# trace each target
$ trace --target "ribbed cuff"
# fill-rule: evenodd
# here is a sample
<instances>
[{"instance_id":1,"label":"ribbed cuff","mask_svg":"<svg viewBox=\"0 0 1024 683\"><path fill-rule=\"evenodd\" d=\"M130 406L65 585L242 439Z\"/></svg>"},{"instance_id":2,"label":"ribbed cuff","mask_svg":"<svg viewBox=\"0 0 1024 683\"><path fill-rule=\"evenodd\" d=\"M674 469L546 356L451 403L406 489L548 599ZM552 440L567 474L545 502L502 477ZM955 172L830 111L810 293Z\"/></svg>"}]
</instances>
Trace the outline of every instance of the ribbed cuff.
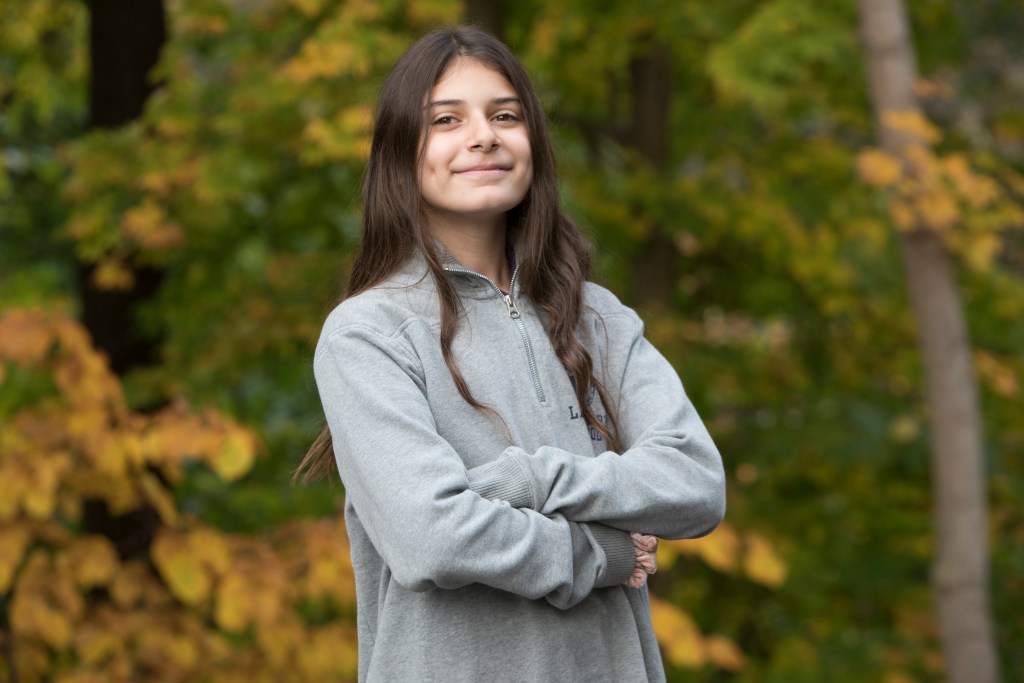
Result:
<instances>
[{"instance_id":1,"label":"ribbed cuff","mask_svg":"<svg viewBox=\"0 0 1024 683\"><path fill-rule=\"evenodd\" d=\"M501 457L494 461L468 470L469 488L484 498L491 500L502 500L517 508L532 508L534 500L529 481L519 465L510 457Z\"/></svg>"},{"instance_id":2,"label":"ribbed cuff","mask_svg":"<svg viewBox=\"0 0 1024 683\"><path fill-rule=\"evenodd\" d=\"M636 564L636 550L629 533L600 524L588 524L589 528L595 539L604 551L607 559L607 565L603 575L597 583L597 587L606 587L622 584L631 575Z\"/></svg>"}]
</instances>

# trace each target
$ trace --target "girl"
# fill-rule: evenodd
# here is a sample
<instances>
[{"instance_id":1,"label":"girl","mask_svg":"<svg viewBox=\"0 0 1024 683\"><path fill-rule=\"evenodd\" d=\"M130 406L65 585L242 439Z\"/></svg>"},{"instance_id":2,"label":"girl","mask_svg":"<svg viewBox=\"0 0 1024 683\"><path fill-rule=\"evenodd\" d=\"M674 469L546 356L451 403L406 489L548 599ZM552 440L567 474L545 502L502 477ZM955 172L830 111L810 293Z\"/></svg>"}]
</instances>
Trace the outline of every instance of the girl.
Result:
<instances>
[{"instance_id":1,"label":"girl","mask_svg":"<svg viewBox=\"0 0 1024 683\"><path fill-rule=\"evenodd\" d=\"M720 457L673 369L645 339L639 317L606 290L585 281L590 258L585 240L559 207L552 148L540 104L522 66L503 44L477 28L436 31L411 46L382 85L364 191L363 235L345 298L327 318L314 358L315 375L328 427L301 463L298 475L306 479L338 469L346 491L345 516L356 578L360 681L657 681L665 678L650 620L645 577L653 568L654 537L693 538L712 531L724 514L724 477Z\"/></svg>"}]
</instances>

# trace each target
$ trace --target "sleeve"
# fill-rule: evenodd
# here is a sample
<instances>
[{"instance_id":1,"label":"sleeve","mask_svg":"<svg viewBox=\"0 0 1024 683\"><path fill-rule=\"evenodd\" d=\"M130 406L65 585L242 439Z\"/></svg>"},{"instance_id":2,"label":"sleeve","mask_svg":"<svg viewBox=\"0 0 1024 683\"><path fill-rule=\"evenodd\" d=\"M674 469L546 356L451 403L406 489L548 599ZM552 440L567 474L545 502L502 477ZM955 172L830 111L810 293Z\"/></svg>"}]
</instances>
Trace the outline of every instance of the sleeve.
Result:
<instances>
[{"instance_id":1,"label":"sleeve","mask_svg":"<svg viewBox=\"0 0 1024 683\"><path fill-rule=\"evenodd\" d=\"M348 497L374 545L398 583L412 590L451 589L477 582L533 599L543 598L556 607L565 609L579 602L595 588L620 584L629 576L634 561L629 536L616 529L602 530L567 520L564 515L515 508L503 501L486 500L469 488L466 467L451 446L439 436L424 393L424 385L412 353L394 340L358 324L333 331L320 346L314 361L315 378L330 430L339 470Z\"/></svg>"},{"instance_id":2,"label":"sleeve","mask_svg":"<svg viewBox=\"0 0 1024 683\"><path fill-rule=\"evenodd\" d=\"M499 459L468 471L471 488L487 497L500 498L515 506L532 509L546 515L558 513L573 521L598 522L623 530L637 531L670 539L700 537L716 527L725 514L725 479L721 457L671 365L643 336L643 323L632 313L635 332L623 365L618 393L618 416L624 452L620 455L608 451L595 456L575 454L555 447L542 447L531 453L515 446L505 450Z\"/></svg>"}]
</instances>

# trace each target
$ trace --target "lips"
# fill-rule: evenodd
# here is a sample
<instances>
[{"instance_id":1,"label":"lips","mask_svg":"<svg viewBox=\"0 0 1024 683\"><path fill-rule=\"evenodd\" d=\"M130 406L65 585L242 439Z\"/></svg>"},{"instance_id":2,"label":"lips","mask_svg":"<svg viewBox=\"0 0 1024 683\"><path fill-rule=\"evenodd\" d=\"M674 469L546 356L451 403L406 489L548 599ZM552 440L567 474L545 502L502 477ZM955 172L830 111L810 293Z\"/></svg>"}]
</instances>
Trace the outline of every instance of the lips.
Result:
<instances>
[{"instance_id":1,"label":"lips","mask_svg":"<svg viewBox=\"0 0 1024 683\"><path fill-rule=\"evenodd\" d=\"M512 167L498 164L482 164L455 171L457 173L491 172L499 172L510 171Z\"/></svg>"}]
</instances>

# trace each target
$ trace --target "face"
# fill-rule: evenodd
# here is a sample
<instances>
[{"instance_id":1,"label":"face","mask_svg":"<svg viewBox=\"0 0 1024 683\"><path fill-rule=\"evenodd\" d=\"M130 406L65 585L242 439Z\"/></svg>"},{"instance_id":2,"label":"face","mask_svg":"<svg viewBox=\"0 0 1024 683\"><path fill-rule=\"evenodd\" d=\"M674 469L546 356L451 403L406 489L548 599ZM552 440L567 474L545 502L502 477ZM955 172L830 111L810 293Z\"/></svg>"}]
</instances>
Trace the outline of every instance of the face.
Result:
<instances>
[{"instance_id":1,"label":"face","mask_svg":"<svg viewBox=\"0 0 1024 683\"><path fill-rule=\"evenodd\" d=\"M433 88L426 103L429 126L422 158L418 171L420 190L426 203L431 224L474 221L492 222L520 203L528 191L533 175L531 150L521 102L508 80L498 72L472 59L458 57Z\"/></svg>"}]
</instances>

